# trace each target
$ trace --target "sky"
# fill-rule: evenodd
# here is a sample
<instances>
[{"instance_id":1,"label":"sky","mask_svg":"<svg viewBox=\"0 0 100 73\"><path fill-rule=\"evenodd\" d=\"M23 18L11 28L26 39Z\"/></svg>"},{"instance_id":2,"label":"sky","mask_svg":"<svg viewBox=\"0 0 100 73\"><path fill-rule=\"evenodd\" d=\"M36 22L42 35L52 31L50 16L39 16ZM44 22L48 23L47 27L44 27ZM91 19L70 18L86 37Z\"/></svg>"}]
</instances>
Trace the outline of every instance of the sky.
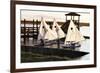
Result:
<instances>
[{"instance_id":1,"label":"sky","mask_svg":"<svg viewBox=\"0 0 100 73\"><path fill-rule=\"evenodd\" d=\"M69 13L71 11L53 11L49 10L51 11L43 10L21 10L21 20L27 19L25 20L31 20L35 19L35 20L39 19L37 20L41 20L41 16L42 17L46 20L44 21L53 21L55 17L56 21L58 21L65 22L66 18L65 14ZM88 23L90 20L89 21L90 17L90 13L88 12L76 12L81 15L80 18L80 22L84 22ZM77 19L77 17L74 18Z\"/></svg>"}]
</instances>

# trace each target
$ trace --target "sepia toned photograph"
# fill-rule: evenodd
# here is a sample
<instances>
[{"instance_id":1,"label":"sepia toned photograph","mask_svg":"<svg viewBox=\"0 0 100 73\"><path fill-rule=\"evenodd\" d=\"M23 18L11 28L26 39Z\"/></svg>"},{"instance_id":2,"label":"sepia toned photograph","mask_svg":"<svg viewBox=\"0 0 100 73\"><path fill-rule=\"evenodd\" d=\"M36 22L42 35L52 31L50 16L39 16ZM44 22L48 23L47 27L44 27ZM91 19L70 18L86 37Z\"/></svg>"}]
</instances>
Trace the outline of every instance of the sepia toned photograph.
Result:
<instances>
[{"instance_id":1,"label":"sepia toned photograph","mask_svg":"<svg viewBox=\"0 0 100 73\"><path fill-rule=\"evenodd\" d=\"M90 30L89 32L90 24L89 22L90 14L89 12L72 12L68 11L64 12L56 11L45 11L40 10L36 11L32 10L21 10L21 45L21 62L34 62L51 61L62 61L75 60L80 59L78 60L85 59L83 60L89 59L90 43Z\"/></svg>"},{"instance_id":2,"label":"sepia toned photograph","mask_svg":"<svg viewBox=\"0 0 100 73\"><path fill-rule=\"evenodd\" d=\"M52 3L34 2L15 1L13 2L12 3L12 12L11 33L11 56L12 54L11 63L12 61L11 67L11 71L19 72L24 71L31 71L46 70L63 69L76 68L95 67L96 65L96 6L88 5L84 5L64 4Z\"/></svg>"}]
</instances>

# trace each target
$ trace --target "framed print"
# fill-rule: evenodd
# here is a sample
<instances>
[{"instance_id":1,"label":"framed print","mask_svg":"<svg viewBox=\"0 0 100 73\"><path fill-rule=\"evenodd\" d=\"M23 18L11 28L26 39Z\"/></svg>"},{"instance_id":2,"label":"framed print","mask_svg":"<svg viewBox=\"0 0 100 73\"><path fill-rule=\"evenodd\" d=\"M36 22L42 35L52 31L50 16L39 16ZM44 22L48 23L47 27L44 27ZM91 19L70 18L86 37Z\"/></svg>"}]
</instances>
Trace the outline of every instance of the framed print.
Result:
<instances>
[{"instance_id":1,"label":"framed print","mask_svg":"<svg viewBox=\"0 0 100 73\"><path fill-rule=\"evenodd\" d=\"M51 70L64 69L79 68L96 67L96 6L92 5L83 5L71 4L53 3L39 2L19 1L11 1L11 72L21 72L34 71Z\"/></svg>"}]
</instances>

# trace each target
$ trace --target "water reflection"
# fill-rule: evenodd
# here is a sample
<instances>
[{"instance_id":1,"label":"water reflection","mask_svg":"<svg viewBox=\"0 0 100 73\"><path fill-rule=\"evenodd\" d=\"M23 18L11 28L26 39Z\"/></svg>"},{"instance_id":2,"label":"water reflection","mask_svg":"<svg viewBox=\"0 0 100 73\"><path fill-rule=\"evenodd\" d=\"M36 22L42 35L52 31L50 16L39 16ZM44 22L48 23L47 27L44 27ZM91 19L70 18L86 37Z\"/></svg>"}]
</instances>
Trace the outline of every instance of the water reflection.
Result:
<instances>
[{"instance_id":1,"label":"water reflection","mask_svg":"<svg viewBox=\"0 0 100 73\"><path fill-rule=\"evenodd\" d=\"M63 48L62 45L64 44L61 40L60 43L60 48L59 49L72 50L86 52L90 52L90 39L86 39L85 41L81 42L81 47L73 49L67 48ZM28 38L30 39L27 39L25 45L22 38L21 41L21 45L23 46L24 45L29 46L33 46L33 47L39 44L38 43L34 38L34 42L32 38ZM49 45L42 46L40 47L50 48L55 48L55 50L58 46L57 47L57 43L56 40L53 44ZM86 54L88 55L85 55L81 57L76 59L76 60L80 59L83 60L89 60L90 58L90 54ZM48 44L47 42L46 44ZM37 46L39 47L41 46Z\"/></svg>"}]
</instances>

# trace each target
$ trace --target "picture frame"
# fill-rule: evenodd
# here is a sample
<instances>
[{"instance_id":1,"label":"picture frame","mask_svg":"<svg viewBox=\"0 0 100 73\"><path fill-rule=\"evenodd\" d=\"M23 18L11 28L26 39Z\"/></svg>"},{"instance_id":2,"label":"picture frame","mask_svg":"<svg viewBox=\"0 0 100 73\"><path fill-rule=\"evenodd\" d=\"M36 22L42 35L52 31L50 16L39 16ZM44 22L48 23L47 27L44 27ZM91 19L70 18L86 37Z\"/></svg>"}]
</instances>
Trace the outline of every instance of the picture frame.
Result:
<instances>
[{"instance_id":1,"label":"picture frame","mask_svg":"<svg viewBox=\"0 0 100 73\"><path fill-rule=\"evenodd\" d=\"M11 42L11 69L11 73L18 72L38 71L51 70L67 69L84 68L96 67L96 6L94 5L90 5L72 4L54 3L41 2L27 1L11 1L11 37L10 36ZM37 25L42 23L41 18L45 18L45 22L43 19L43 23L45 24L45 27L43 27L48 29L46 30L51 32L51 31L45 23L46 23L50 24L48 23L52 24L52 22L51 23L49 22L51 21L55 18L58 24L64 24L64 21L66 24L66 20L70 20L75 21L73 20L75 15L79 17L75 17L77 20L77 25L78 29L80 29L81 33L84 34L82 32L83 31L87 31L85 30L83 30L81 31L81 28L80 27L84 25L89 27L89 30L87 34L85 34L90 36L88 37L84 36L85 38L89 38L89 45L88 47L86 46L83 48L89 48L89 50L88 51L86 50L82 52L80 51L78 52L76 50L75 54L72 49L70 53L69 49L68 51L63 50L65 51L61 53L62 49L61 49L59 53L59 49L58 51L60 44L59 46L59 42L56 43L58 47L57 46L54 53L54 50L50 50L52 47L50 45L49 50L50 51L48 51L46 46L46 48L44 48L40 46L33 48L34 47L34 45L30 46L25 45L25 38L26 37L25 34L27 34L28 33L24 33L24 38L23 37L21 34L23 33L21 32L26 30L25 29L26 29L29 34L28 30L31 30L27 28L25 26L24 24L38 24L35 26L39 27ZM87 58L89 59L77 58L73 58L78 53L78 56L80 55L79 52L80 52L83 54L85 52L89 52L84 54L89 54ZM33 50L31 50L34 49L36 50L34 51L39 53L38 56L39 58L37 58L36 53L34 57L30 55L29 56L25 54L27 51L31 53L33 53ZM41 55L41 52L48 54L52 52L53 56L53 58L52 60L50 55L49 59L46 58L49 56L44 57L44 53ZM40 57L43 55L42 60L40 60ZM67 16L73 16L73 17L70 18L70 17L67 18ZM65 32L66 34L66 30L64 29L62 27L63 31L65 30L64 34ZM34 38L35 35L33 35L32 37L34 40L35 36ZM39 51L39 49L44 49L44 50ZM59 57L58 56L58 55L64 55ZM71 27L71 31L73 29L75 29ZM64 56L68 55L68 58ZM28 56L28 58L26 60L26 56ZM34 59L30 61L29 60L33 58ZM39 48L38 51L36 51L37 49L38 48ZM24 41L21 41L22 38ZM84 22L83 24L80 22ZM78 23L80 24L82 25L78 25ZM69 61L69 57L71 57L70 59ZM72 15L69 14L73 13L72 14ZM58 26L57 24L56 28ZM58 30L62 29L59 27L60 29ZM77 30L76 27L75 30ZM34 44L38 45L36 43ZM25 50L27 49L29 49L29 50ZM46 52L43 52L45 51L46 49ZM24 55L23 52L23 50L24 51ZM71 52L72 54L72 55L70 54ZM20 25L23 24L22 26ZM72 26L74 27L73 24ZM37 29L38 30L41 28ZM38 34L39 36L39 31ZM31 49L28 48L32 48L32 49ZM65 54L63 53L66 52ZM68 31L70 31L69 29ZM33 31L32 33L34 33ZM38 38L37 36L36 38ZM34 41L36 42L36 40ZM58 39L57 41L59 41ZM24 43L24 47L23 45ZM45 57L46 59L44 59ZM33 29L33 26L32 27ZM29 35L28 36L29 38ZM43 41L42 42L43 44Z\"/></svg>"}]
</instances>

